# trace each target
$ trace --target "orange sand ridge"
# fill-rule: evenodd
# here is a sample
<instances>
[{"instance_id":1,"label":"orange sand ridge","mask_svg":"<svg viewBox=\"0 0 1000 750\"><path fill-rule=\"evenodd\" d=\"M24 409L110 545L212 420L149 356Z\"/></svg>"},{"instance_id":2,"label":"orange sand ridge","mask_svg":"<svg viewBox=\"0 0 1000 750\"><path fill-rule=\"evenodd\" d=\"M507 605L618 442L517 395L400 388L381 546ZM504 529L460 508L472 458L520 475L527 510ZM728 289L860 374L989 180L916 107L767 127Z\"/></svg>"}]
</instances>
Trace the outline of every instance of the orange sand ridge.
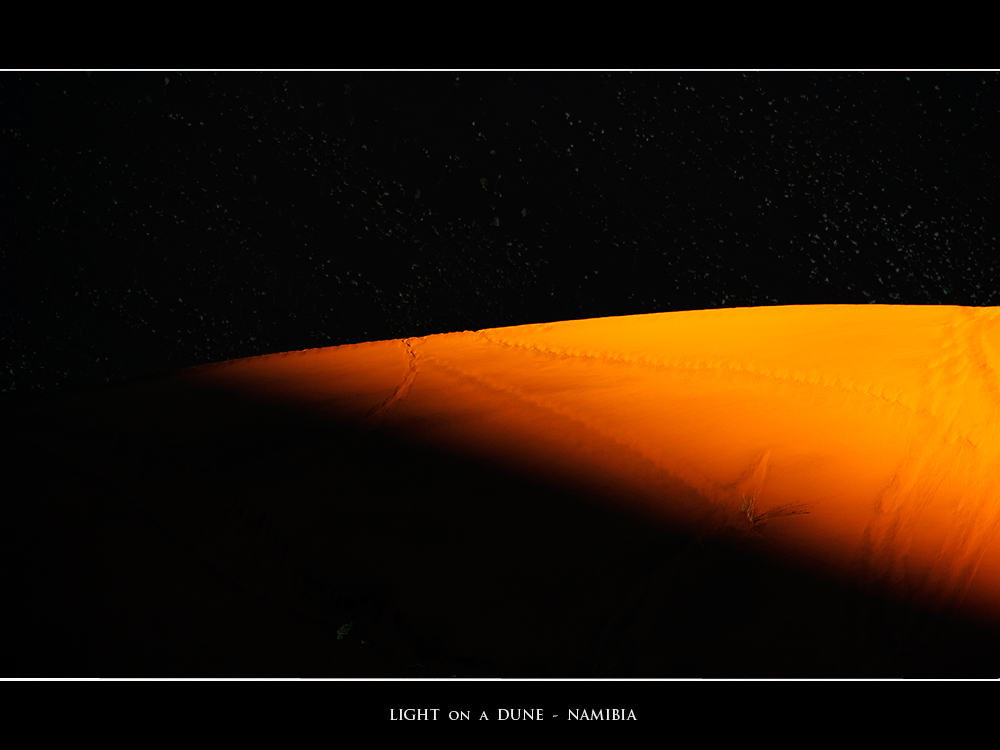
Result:
<instances>
[{"instance_id":1,"label":"orange sand ridge","mask_svg":"<svg viewBox=\"0 0 1000 750\"><path fill-rule=\"evenodd\" d=\"M40 399L5 415L5 470L18 489L8 546L19 592L11 605L19 638L34 642L22 663L29 676L46 653L45 671L104 669L114 674L402 676L406 665L435 659L442 676L964 676L995 671L1000 610L1000 308L822 305L681 312L527 325L284 353L208 365L99 391Z\"/></svg>"},{"instance_id":2,"label":"orange sand ridge","mask_svg":"<svg viewBox=\"0 0 1000 750\"><path fill-rule=\"evenodd\" d=\"M381 431L572 484L611 488L622 503L696 526L697 509L664 484L666 477L678 478L709 503L725 508L763 532L774 546L862 581L880 582L949 610L963 605L1000 619L1000 547L995 540L1000 518L1000 310L951 306L817 305L679 312L516 326L279 354L194 368L183 375L370 426Z\"/></svg>"}]
</instances>

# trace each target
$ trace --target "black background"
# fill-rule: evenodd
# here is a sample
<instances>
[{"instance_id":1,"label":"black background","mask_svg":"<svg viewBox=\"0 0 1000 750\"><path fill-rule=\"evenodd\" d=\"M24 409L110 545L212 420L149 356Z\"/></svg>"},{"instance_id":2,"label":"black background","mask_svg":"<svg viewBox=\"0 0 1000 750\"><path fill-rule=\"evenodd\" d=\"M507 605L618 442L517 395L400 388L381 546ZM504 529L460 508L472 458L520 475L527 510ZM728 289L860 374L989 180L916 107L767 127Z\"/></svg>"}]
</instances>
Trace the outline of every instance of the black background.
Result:
<instances>
[{"instance_id":1,"label":"black background","mask_svg":"<svg viewBox=\"0 0 1000 750\"><path fill-rule=\"evenodd\" d=\"M997 305L997 157L994 135L1000 122L1000 79L995 72L434 72L2 72L0 78L0 400L107 385L192 365L286 350L563 319L752 305L840 303ZM619 682L612 693L577 686L501 688L488 708L554 706L553 698L591 707L658 704L647 685L625 694ZM461 691L395 706L462 706ZM374 722L388 716L389 701L368 700L362 708ZM736 703L733 714L748 722L749 704Z\"/></svg>"},{"instance_id":2,"label":"black background","mask_svg":"<svg viewBox=\"0 0 1000 750\"><path fill-rule=\"evenodd\" d=\"M554 320L734 306L839 303L997 305L995 132L1000 118L1000 78L990 72L155 72L7 72L0 75L0 199L5 214L0 242L0 388L6 397L107 384L197 364L288 350Z\"/></svg>"}]
</instances>

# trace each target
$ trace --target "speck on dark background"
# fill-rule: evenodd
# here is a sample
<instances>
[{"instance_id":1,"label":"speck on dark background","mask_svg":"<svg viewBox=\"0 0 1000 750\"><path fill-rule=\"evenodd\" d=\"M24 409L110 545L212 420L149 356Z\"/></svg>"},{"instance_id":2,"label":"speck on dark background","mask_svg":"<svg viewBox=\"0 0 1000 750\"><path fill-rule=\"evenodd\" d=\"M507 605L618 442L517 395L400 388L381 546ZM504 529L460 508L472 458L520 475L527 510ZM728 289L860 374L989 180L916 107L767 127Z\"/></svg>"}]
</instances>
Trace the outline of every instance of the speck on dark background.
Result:
<instances>
[{"instance_id":1,"label":"speck on dark background","mask_svg":"<svg viewBox=\"0 0 1000 750\"><path fill-rule=\"evenodd\" d=\"M996 73L743 73L737 72L583 73L123 72L0 73L0 389L5 397L105 384L196 364L294 349L555 320L702 308L813 303L999 305L996 200L1000 167L995 144L1000 124L1000 79Z\"/></svg>"}]
</instances>

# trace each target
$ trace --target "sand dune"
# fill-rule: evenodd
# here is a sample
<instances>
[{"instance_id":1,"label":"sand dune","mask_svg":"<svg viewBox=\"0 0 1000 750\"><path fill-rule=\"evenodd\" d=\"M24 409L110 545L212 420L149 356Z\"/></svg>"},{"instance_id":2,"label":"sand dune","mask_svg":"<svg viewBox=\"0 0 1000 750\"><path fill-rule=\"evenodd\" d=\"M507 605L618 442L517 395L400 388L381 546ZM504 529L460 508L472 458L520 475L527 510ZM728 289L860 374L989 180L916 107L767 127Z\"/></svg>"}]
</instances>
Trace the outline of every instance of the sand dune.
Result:
<instances>
[{"instance_id":1,"label":"sand dune","mask_svg":"<svg viewBox=\"0 0 1000 750\"><path fill-rule=\"evenodd\" d=\"M1000 620L1000 312L996 308L822 305L682 312L530 325L285 353L200 367L114 389L40 400L10 410L6 437L21 466L59 465L26 501L58 496L51 511L86 516L66 482L98 483L88 502L102 504L102 546L122 545L121 534L161 534L165 551L153 562L134 549L96 567L86 616L97 623L87 643L106 649L109 669L399 674L406 667L432 674L570 676L960 676L995 671ZM278 609L291 618L245 636L249 645L206 646L225 640L205 620L223 621L239 608L191 603L209 590L208 575L255 601L244 616L272 624ZM174 629L149 631L161 650L137 640L123 656L105 633L140 629L156 607L176 613ZM118 564L155 567L159 582L116 584L122 591L96 582L119 576ZM207 572L166 592L164 580L181 580L169 556L193 560ZM37 532L53 519L30 516L24 523ZM297 632L302 651L274 642ZM114 535L107 518L134 518Z\"/></svg>"}]
</instances>

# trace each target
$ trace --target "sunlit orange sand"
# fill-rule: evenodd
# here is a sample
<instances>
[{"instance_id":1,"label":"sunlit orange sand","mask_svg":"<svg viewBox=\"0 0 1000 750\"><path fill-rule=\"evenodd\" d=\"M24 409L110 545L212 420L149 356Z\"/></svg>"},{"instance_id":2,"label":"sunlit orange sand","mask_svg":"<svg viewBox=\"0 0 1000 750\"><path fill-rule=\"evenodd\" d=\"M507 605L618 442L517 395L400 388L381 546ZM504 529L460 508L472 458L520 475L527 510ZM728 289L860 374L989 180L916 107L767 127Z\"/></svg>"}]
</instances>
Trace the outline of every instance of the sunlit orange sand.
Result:
<instances>
[{"instance_id":1,"label":"sunlit orange sand","mask_svg":"<svg viewBox=\"0 0 1000 750\"><path fill-rule=\"evenodd\" d=\"M279 671L313 665L316 673L394 672L404 661L414 674L581 676L840 676L996 667L996 652L975 653L1000 624L1000 308L819 305L680 312L499 328L285 353L205 366L93 394L42 400L18 411L19 439L66 461L115 492L138 519L120 534L156 527L171 555L187 554L246 593L312 622L310 653L273 643L283 630L246 635L266 657L236 650L228 662L176 657L189 671L239 669ZM198 640L200 609L161 581L156 606L192 611L174 639ZM110 620L144 582L132 580L103 605ZM149 654L113 663L124 669L172 670ZM128 611L115 629L142 628L144 614ZM125 556L99 570L119 577Z\"/></svg>"}]
</instances>

